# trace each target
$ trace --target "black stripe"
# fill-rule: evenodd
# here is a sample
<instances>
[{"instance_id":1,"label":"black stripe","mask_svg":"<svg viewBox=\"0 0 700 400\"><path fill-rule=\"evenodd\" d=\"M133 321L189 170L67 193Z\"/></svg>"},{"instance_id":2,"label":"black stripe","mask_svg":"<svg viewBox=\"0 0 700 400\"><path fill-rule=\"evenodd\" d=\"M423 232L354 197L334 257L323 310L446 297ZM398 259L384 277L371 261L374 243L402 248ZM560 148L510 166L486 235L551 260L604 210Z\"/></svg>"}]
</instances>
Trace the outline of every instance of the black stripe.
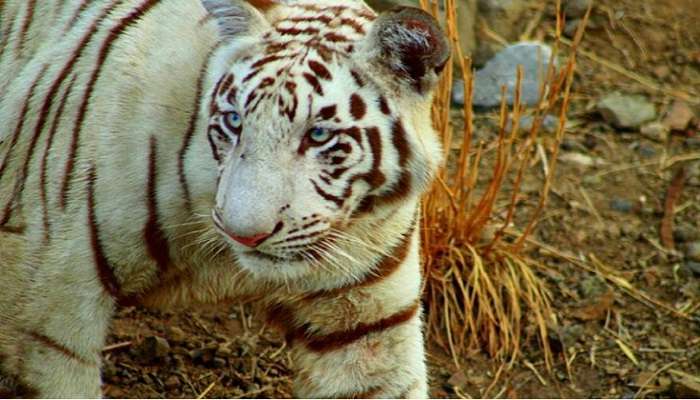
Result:
<instances>
[{"instance_id":1,"label":"black stripe","mask_svg":"<svg viewBox=\"0 0 700 400\"><path fill-rule=\"evenodd\" d=\"M182 189L186 208L189 212L192 212L192 204L190 191L185 171L185 159L191 143L197 124L202 104L202 100L204 89L205 78L211 62L212 56L216 50L223 44L219 42L210 50L207 56L207 60L201 70L196 85L195 100L192 113L189 122L187 130L184 137L182 145L178 152L178 165L177 165L179 181ZM211 94L214 96L217 94Z\"/></svg>"}]
</instances>

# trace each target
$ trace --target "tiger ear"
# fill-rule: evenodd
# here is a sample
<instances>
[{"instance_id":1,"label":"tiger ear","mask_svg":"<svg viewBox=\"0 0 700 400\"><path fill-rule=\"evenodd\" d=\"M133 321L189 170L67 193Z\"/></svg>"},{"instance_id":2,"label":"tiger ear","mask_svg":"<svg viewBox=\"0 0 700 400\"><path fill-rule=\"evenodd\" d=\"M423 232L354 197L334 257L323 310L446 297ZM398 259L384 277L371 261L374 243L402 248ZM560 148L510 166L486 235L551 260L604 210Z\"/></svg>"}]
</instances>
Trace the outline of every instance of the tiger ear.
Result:
<instances>
[{"instance_id":1,"label":"tiger ear","mask_svg":"<svg viewBox=\"0 0 700 400\"><path fill-rule=\"evenodd\" d=\"M397 7L379 14L365 40L365 53L370 65L378 65L387 72L393 81L398 79L400 89L411 90L421 95L431 93L438 81L439 76L450 57L450 48L448 39L438 22L431 15L420 9L412 7Z\"/></svg>"},{"instance_id":2,"label":"tiger ear","mask_svg":"<svg viewBox=\"0 0 700 400\"><path fill-rule=\"evenodd\" d=\"M214 18L218 24L220 33L224 39L232 39L244 35L249 36L266 30L270 25L260 11L259 11L247 2L240 0L201 0L202 4L212 18Z\"/></svg>"}]
</instances>

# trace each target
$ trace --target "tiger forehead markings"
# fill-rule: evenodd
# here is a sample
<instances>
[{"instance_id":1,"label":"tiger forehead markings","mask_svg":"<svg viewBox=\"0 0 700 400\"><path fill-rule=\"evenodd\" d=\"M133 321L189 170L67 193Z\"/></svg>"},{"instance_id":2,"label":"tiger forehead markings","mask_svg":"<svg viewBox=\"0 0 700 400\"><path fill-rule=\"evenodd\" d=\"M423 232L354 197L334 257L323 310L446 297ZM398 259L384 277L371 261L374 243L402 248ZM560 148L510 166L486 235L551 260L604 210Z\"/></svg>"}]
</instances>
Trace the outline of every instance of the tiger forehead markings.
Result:
<instances>
[{"instance_id":1,"label":"tiger forehead markings","mask_svg":"<svg viewBox=\"0 0 700 400\"><path fill-rule=\"evenodd\" d=\"M0 92L0 182L0 392L0 396L98 397L100 388L100 355L116 305L175 306L259 297L271 323L285 332L295 367L294 394L304 397L426 397L427 391L420 302L419 201L442 158L429 116L433 90L449 54L447 39L433 18L418 9L400 8L377 15L361 1L299 0L162 0L32 1L10 0L0 3Z\"/></svg>"}]
</instances>

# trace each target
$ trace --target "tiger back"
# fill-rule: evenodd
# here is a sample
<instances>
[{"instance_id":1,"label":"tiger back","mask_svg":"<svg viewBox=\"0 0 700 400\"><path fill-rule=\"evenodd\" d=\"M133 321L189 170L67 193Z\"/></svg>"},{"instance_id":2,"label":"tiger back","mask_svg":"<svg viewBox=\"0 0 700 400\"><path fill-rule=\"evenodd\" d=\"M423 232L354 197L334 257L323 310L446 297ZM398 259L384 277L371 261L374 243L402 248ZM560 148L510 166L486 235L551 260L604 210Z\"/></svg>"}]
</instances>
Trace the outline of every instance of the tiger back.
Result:
<instances>
[{"instance_id":1,"label":"tiger back","mask_svg":"<svg viewBox=\"0 0 700 400\"><path fill-rule=\"evenodd\" d=\"M270 322L285 332L296 367L295 394L304 397L426 397L427 385L421 329L419 231L419 202L442 158L430 119L431 94L449 54L447 39L431 16L417 9L401 8L377 15L361 1L256 1L254 5L234 0L170 0L30 1L6 0L0 6L0 272L0 394L49 397L100 396L100 353L117 305L177 306L261 296Z\"/></svg>"}]
</instances>

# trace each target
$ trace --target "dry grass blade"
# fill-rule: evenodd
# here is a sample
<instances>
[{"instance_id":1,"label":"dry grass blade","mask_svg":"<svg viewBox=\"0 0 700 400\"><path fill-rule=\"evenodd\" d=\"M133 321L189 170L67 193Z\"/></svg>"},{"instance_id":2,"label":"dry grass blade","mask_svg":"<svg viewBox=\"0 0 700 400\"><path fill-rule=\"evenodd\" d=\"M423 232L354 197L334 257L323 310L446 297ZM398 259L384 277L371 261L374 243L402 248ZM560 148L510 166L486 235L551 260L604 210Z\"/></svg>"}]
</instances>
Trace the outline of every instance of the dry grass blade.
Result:
<instances>
[{"instance_id":1,"label":"dry grass blade","mask_svg":"<svg viewBox=\"0 0 700 400\"><path fill-rule=\"evenodd\" d=\"M217 380L214 380L202 393L197 396L197 399L199 400L205 398L209 392L213 389L217 382Z\"/></svg>"},{"instance_id":2,"label":"dry grass blade","mask_svg":"<svg viewBox=\"0 0 700 400\"><path fill-rule=\"evenodd\" d=\"M462 110L464 121L461 142L456 152L452 152L454 134L450 116L453 64L449 63L437 91L433 111L434 125L446 150L447 164L440 170L435 184L423 202L423 247L426 300L428 307L428 335L453 356L456 366L467 349L481 348L493 356L514 362L520 354L522 344L534 338L525 337L525 325L534 325L536 338L543 350L546 368L550 369L553 361L546 329L554 323L549 293L544 283L533 269L532 262L522 254L524 243L534 230L546 203L556 168L557 154L565 131L566 115L576 59L576 48L572 51L564 67L557 70L557 42L548 64L540 90L540 102L534 109L532 128L522 133L519 124L522 112L520 83L524 79L522 68L516 70L517 81L511 108L507 105L505 87L499 112L499 131L492 143L473 143L474 131L472 108L473 83L470 59L462 56L457 37L455 0L444 0L445 22L464 83L465 104ZM537 203L520 237L513 241L504 240L506 229L514 223L522 197L520 190L527 169L533 167L534 156L546 161L545 172ZM545 147L542 143L540 132L544 117L555 112L559 117L558 130ZM437 15L437 2L421 1L423 8ZM486 184L477 186L477 179L487 167L490 178ZM587 13L573 43L575 48L581 39L588 15ZM558 16L558 32L564 23Z\"/></svg>"}]
</instances>

